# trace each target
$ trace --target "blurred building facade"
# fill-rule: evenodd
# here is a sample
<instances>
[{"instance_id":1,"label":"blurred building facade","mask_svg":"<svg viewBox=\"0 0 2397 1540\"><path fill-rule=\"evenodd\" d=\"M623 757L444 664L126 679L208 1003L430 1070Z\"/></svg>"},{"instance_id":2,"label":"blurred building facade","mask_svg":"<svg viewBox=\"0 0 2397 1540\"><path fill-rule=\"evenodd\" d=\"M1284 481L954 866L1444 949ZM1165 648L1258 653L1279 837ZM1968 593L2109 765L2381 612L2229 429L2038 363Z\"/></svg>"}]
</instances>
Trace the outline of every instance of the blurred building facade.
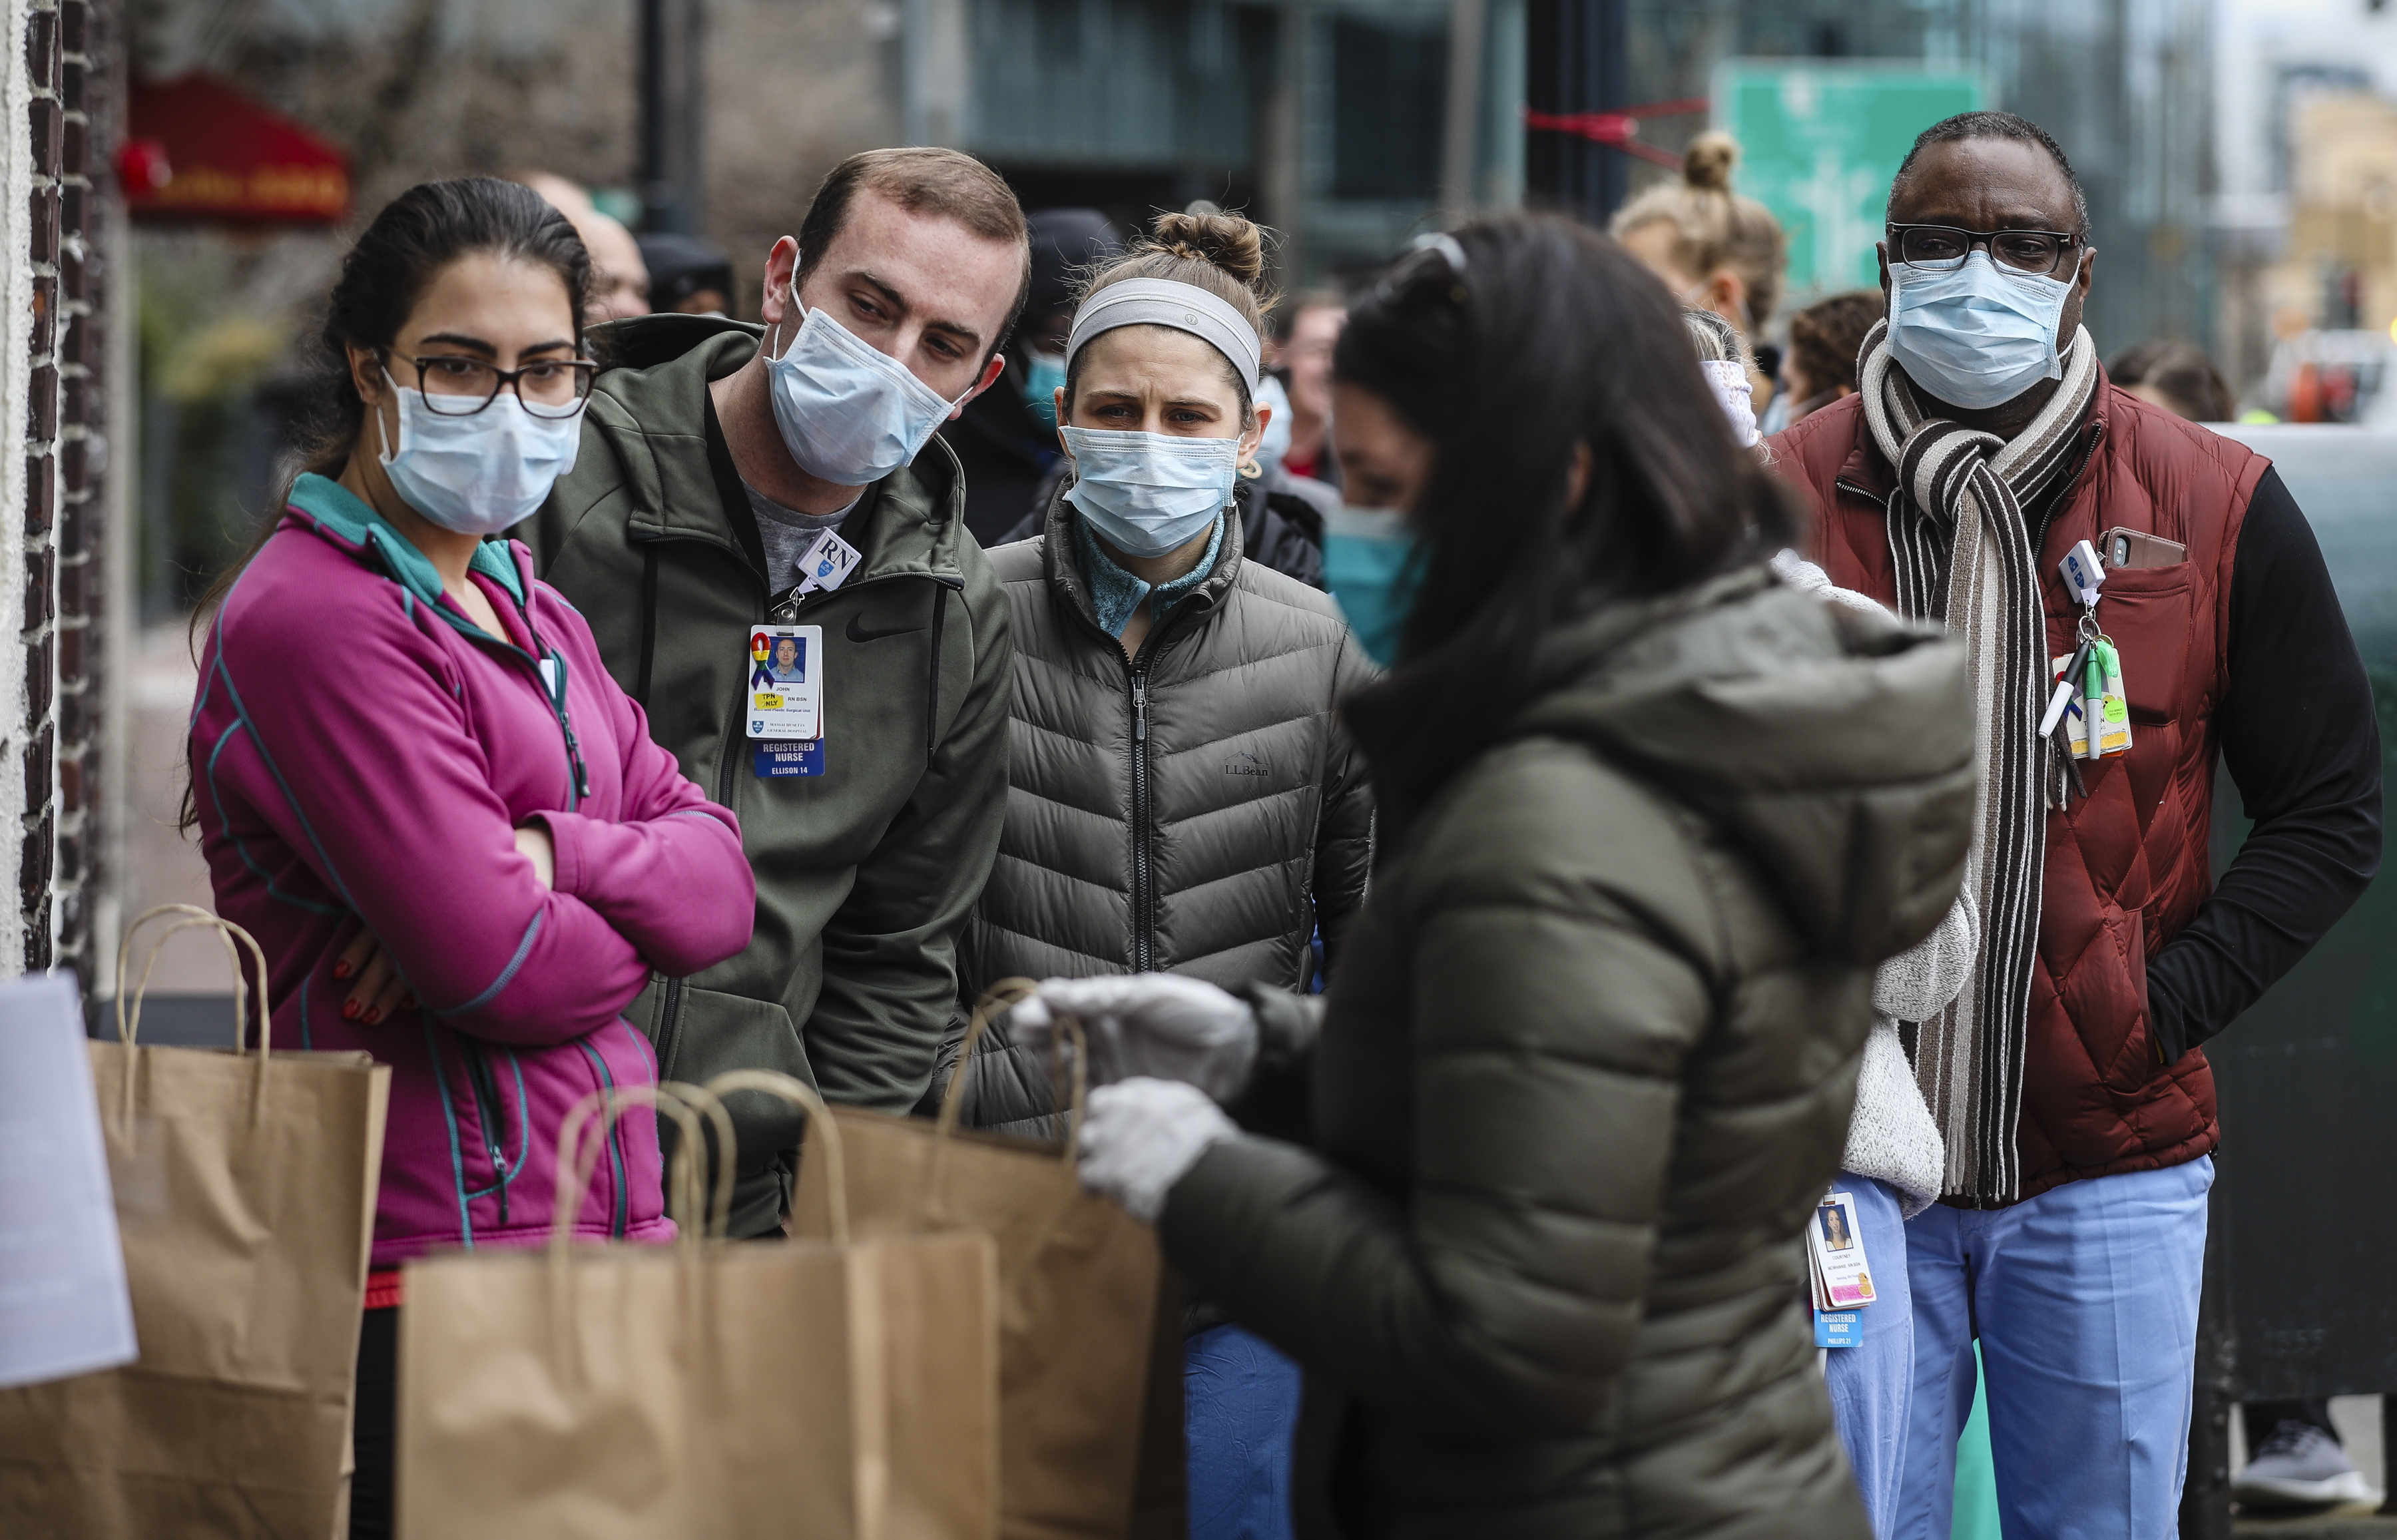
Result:
<instances>
[{"instance_id":1,"label":"blurred building facade","mask_svg":"<svg viewBox=\"0 0 2397 1540\"><path fill-rule=\"evenodd\" d=\"M2038 122L2063 146L2088 194L2099 265L2085 320L2103 355L2155 335L2211 342L2216 305L2214 262L2204 238L2214 176L2210 112L2214 9L2211 0L1632 0L1627 95L1634 103L1707 95L1713 66L1726 58L1888 60L1974 68L1985 73L1991 104ZM1702 119L1662 119L1641 135L1676 149L1706 125ZM1635 175L1634 189L1667 172L1642 167Z\"/></svg>"},{"instance_id":2,"label":"blurred building facade","mask_svg":"<svg viewBox=\"0 0 2397 1540\"><path fill-rule=\"evenodd\" d=\"M2387 331L2397 315L2397 102L2363 90L2310 91L2288 113L2289 169L2284 238L2281 252L2264 273L2264 301L2274 313L2302 317L2319 328Z\"/></svg>"},{"instance_id":3,"label":"blurred building facade","mask_svg":"<svg viewBox=\"0 0 2397 1540\"><path fill-rule=\"evenodd\" d=\"M2255 308L2266 317L2273 341L2262 378L2248 392L2252 404L2288 421L2377 422L2385 416L2387 374L2397 355L2397 103L2369 90L2311 88L2291 101L2285 111L2286 187L2273 254L2254 275Z\"/></svg>"},{"instance_id":4,"label":"blurred building facade","mask_svg":"<svg viewBox=\"0 0 2397 1540\"><path fill-rule=\"evenodd\" d=\"M1306 0L1261 6L1213 0L914 0L904 14L905 129L910 140L955 144L987 159L1019 187L1028 205L1085 204L1103 208L1127 227L1198 197L1250 209L1281 232L1287 277L1300 283L1374 265L1448 208L1513 205L1520 197L1525 0Z\"/></svg>"},{"instance_id":5,"label":"blurred building facade","mask_svg":"<svg viewBox=\"0 0 2397 1540\"><path fill-rule=\"evenodd\" d=\"M2362 414L2396 352L2390 328L2397 319L2397 15L2361 0L2225 0L2214 99L2221 179L2210 232L2221 275L2218 362L2245 404L2281 414L2342 420Z\"/></svg>"}]
</instances>

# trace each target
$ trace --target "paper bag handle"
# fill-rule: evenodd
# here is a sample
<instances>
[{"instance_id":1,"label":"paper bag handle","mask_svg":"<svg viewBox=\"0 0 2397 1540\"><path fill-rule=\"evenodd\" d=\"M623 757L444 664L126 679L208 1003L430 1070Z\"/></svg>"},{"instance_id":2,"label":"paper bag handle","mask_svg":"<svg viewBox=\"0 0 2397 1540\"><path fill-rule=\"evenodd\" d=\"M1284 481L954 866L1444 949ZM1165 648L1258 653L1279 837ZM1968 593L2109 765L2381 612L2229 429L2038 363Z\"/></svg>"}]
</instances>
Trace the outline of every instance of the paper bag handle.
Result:
<instances>
[{"instance_id":1,"label":"paper bag handle","mask_svg":"<svg viewBox=\"0 0 2397 1540\"><path fill-rule=\"evenodd\" d=\"M721 1239L727 1234L734 1186L737 1138L730 1115L719 1098L703 1086L676 1081L664 1083L663 1089L709 1120L716 1131L717 1157L713 1189L702 1220L702 1235L709 1239ZM700 1198L694 1166L691 1197L695 1211Z\"/></svg>"},{"instance_id":2,"label":"paper bag handle","mask_svg":"<svg viewBox=\"0 0 2397 1540\"><path fill-rule=\"evenodd\" d=\"M828 1221L833 1243L847 1246L850 1239L845 1184L845 1168L839 1130L820 1094L813 1088L787 1075L764 1070L735 1070L707 1080L703 1090L719 1098L731 1091L748 1090L781 1096L808 1113L808 1127L824 1132L826 1164ZM727 1161L732 1154L728 1145Z\"/></svg>"},{"instance_id":3,"label":"paper bag handle","mask_svg":"<svg viewBox=\"0 0 2397 1540\"><path fill-rule=\"evenodd\" d=\"M676 1207L687 1215L699 1210L699 1192L691 1154L701 1132L697 1114L668 1087L629 1086L596 1090L576 1101L560 1124L556 1165L557 1177L550 1244L561 1255L569 1248L573 1222L585 1201L597 1162L619 1118L634 1106L648 1105L675 1120L683 1135L667 1174ZM583 1138L584 1128L596 1121L597 1136L585 1146Z\"/></svg>"},{"instance_id":4,"label":"paper bag handle","mask_svg":"<svg viewBox=\"0 0 2397 1540\"><path fill-rule=\"evenodd\" d=\"M234 1051L245 1051L249 1035L245 1029L245 1011L250 990L242 976L242 946L250 952L256 977L256 1007L248 1013L255 1019L260 1054L268 1052L268 968L260 944L245 929L194 904L170 904L154 906L136 917L121 937L116 964L114 1009L120 1042L128 1047L136 1044L141 1009L152 971L166 942L182 930L205 927L216 930L225 944L234 971ZM129 1020L127 1016L126 978L134 935L150 920L175 914L189 917L171 926L154 942L134 991Z\"/></svg>"},{"instance_id":5,"label":"paper bag handle","mask_svg":"<svg viewBox=\"0 0 2397 1540\"><path fill-rule=\"evenodd\" d=\"M972 1057L989 1024L999 1011L1008 1010L1038 992L1038 982L1025 977L1011 977L997 982L983 993L973 1008L949 1082L945 1089L936 1122L937 1132L944 1138L955 1132L960 1121L963 1098Z\"/></svg>"},{"instance_id":6,"label":"paper bag handle","mask_svg":"<svg viewBox=\"0 0 2397 1540\"><path fill-rule=\"evenodd\" d=\"M262 1100L271 1040L269 972L261 944L247 930L196 905L170 904L154 906L137 917L122 934L116 961L114 1009L120 1043L128 1050L137 1047L141 1013L153 971L165 943L183 929L213 928L226 947L234 970L234 1051L243 1053L251 1034L245 1030L245 1018L255 1024L257 1067L252 1090L251 1115L255 1120ZM127 1013L126 978L134 935L151 920L172 915L185 916L168 927L151 945L141 974L132 993L131 1012ZM129 1062L121 1086L120 1126L129 1126L133 1114L135 1076ZM254 994L242 976L242 950L248 950L255 972Z\"/></svg>"},{"instance_id":7,"label":"paper bag handle","mask_svg":"<svg viewBox=\"0 0 2397 1540\"><path fill-rule=\"evenodd\" d=\"M998 981L984 992L975 1005L940 1109L935 1132L942 1144L937 1145L930 1175L936 1189L947 1139L956 1132L960 1121L964 1091L973 1054L988 1025L999 1011L1010 1010L1037 992L1038 983L1028 978L1015 977ZM1057 1067L1055 1049L1069 1040L1076 1053L1067 1110L1067 1133L1063 1158L1069 1164L1074 1160L1075 1137L1082 1116L1087 1090L1087 1038L1080 1023L1073 1017L1060 1017L1057 1024L1062 1030L1052 1043L1052 1080Z\"/></svg>"},{"instance_id":8,"label":"paper bag handle","mask_svg":"<svg viewBox=\"0 0 2397 1540\"><path fill-rule=\"evenodd\" d=\"M1084 1114L1088 1087L1088 1046L1086 1033L1078 1018L1065 1016L1057 1019L1058 1032L1051 1038L1051 1071L1052 1085L1063 1066L1060 1056L1069 1044L1072 1051L1072 1069L1062 1159L1071 1167L1075 1162L1078 1129Z\"/></svg>"}]
</instances>

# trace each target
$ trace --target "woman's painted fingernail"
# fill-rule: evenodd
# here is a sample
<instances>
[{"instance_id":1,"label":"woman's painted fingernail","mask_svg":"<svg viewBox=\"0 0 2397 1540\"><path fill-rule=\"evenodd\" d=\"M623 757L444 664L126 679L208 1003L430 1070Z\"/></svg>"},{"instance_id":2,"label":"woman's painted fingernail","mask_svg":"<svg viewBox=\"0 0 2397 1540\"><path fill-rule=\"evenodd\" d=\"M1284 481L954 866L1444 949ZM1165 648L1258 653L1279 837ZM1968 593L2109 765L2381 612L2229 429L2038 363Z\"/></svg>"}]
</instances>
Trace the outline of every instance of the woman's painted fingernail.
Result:
<instances>
[{"instance_id":1,"label":"woman's painted fingernail","mask_svg":"<svg viewBox=\"0 0 2397 1540\"><path fill-rule=\"evenodd\" d=\"M372 1008L368 1011L363 1018L363 1022L367 1024L374 1024L380 1021L382 1014L381 1008Z\"/></svg>"},{"instance_id":2,"label":"woman's painted fingernail","mask_svg":"<svg viewBox=\"0 0 2397 1540\"><path fill-rule=\"evenodd\" d=\"M349 999L344 1001L341 1013L345 1020L355 1020L358 1018L361 1009L360 1003L355 999Z\"/></svg>"},{"instance_id":3,"label":"woman's painted fingernail","mask_svg":"<svg viewBox=\"0 0 2397 1540\"><path fill-rule=\"evenodd\" d=\"M338 979L347 979L353 971L352 965L345 959L338 959L333 968L333 976Z\"/></svg>"}]
</instances>

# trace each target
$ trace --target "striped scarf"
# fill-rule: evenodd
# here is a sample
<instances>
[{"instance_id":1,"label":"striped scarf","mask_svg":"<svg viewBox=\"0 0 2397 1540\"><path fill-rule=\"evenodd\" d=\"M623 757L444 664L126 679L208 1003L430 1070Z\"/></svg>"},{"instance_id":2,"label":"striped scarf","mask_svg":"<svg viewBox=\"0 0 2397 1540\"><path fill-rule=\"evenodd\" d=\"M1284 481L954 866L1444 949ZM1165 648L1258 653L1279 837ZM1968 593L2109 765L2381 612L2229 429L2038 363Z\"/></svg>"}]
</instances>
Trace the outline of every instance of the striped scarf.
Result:
<instances>
[{"instance_id":1,"label":"striped scarf","mask_svg":"<svg viewBox=\"0 0 2397 1540\"><path fill-rule=\"evenodd\" d=\"M1924 414L1910 382L1890 356L1884 321L1869 333L1860 353L1860 391L1870 431L1898 480L1887 516L1899 612L1908 619L1939 622L1966 643L1978 739L1975 840L1967 876L1983 924L1973 980L1939 1017L1918 1024L1914 1036L1917 1079L1947 1144L1946 1194L1981 1202L2011 1202L2020 1188L2017 1136L2028 1033L2028 1012L2041 909L2051 747L2037 732L2051 682L2035 537L2024 515L2068 470L2097 379L2094 344L2082 329L2062 355L2062 384L2033 422L2011 441Z\"/></svg>"}]
</instances>

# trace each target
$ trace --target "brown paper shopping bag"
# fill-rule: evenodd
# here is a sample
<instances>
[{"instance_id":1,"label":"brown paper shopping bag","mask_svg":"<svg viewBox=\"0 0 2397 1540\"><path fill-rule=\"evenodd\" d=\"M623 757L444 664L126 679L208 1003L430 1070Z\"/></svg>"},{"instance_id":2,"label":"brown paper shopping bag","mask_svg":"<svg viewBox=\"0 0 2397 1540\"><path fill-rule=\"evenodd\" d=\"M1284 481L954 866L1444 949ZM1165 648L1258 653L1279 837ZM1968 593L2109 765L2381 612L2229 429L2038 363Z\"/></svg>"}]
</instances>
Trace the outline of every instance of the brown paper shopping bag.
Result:
<instances>
[{"instance_id":1,"label":"brown paper shopping bag","mask_svg":"<svg viewBox=\"0 0 2397 1540\"><path fill-rule=\"evenodd\" d=\"M268 1052L268 981L263 955L247 932L194 907L172 905L144 913L127 931L117 963L118 1042L88 1045L135 1319L140 1359L122 1369L0 1393L0 1535L77 1537L268 1536L324 1540L345 1533L355 1361L390 1075L363 1053ZM134 931L168 911L185 916L166 931L213 926L255 963L255 995L236 972L235 1023L255 1022L256 1053L138 1046L146 967L127 1012L126 961Z\"/></svg>"},{"instance_id":2,"label":"brown paper shopping bag","mask_svg":"<svg viewBox=\"0 0 2397 1540\"><path fill-rule=\"evenodd\" d=\"M397 1516L402 1535L422 1540L735 1540L781 1535L820 1540L992 1540L998 1526L997 1280L993 1242L969 1231L854 1239L836 1200L827 1242L722 1242L731 1159L703 1221L690 1154L703 1147L697 1114L710 1115L728 1151L730 1127L717 1098L742 1091L784 1095L826 1123L813 1091L785 1077L746 1071L694 1087L619 1092L600 1120L603 1136L577 1147L592 1104L577 1108L561 1131L559 1225L544 1250L454 1253L409 1265L400 1330ZM674 1167L683 1236L673 1247L570 1244L567 1226L604 1138L605 1118L639 1101L650 1101L681 1130ZM838 1194L838 1133L828 1130L827 1158Z\"/></svg>"},{"instance_id":3,"label":"brown paper shopping bag","mask_svg":"<svg viewBox=\"0 0 2397 1540\"><path fill-rule=\"evenodd\" d=\"M965 1225L987 1232L998 1241L1001 1327L999 1328L1001 1531L1006 1540L1119 1540L1132 1533L1136 1507L1144 1533L1159 1533L1155 1514L1162 1505L1178 1521L1181 1409L1178 1372L1166 1394L1151 1398L1158 1330L1170 1331L1173 1363L1178 1368L1179 1320L1161 1324L1158 1315L1161 1261L1152 1231L1113 1202L1083 1191L1066 1145L962 1132L957 1127L965 1068L989 1017L1028 991L1028 984L999 986L975 1011L938 1123L836 1106L826 1121L840 1135L849 1221L856 1235L890 1237ZM828 1233L831 1161L815 1159L812 1124L795 1194L794 1234ZM1172 1466L1165 1492L1150 1466ZM1071 1113L1078 1117L1079 1054Z\"/></svg>"}]
</instances>

